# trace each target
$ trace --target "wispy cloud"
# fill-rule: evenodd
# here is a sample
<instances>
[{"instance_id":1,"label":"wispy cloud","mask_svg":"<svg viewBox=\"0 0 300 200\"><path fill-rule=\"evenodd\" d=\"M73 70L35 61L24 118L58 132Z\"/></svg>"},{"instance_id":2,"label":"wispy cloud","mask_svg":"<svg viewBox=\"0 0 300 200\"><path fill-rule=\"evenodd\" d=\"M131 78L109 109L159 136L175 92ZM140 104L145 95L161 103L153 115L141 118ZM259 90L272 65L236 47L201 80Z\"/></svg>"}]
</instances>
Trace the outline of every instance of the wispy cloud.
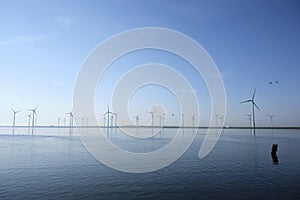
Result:
<instances>
[{"instance_id":1,"label":"wispy cloud","mask_svg":"<svg viewBox=\"0 0 300 200\"><path fill-rule=\"evenodd\" d=\"M0 45L13 45L21 43L29 43L34 42L38 40L44 39L45 37L46 36L38 35L18 35L15 37L4 40L0 40Z\"/></svg>"},{"instance_id":2,"label":"wispy cloud","mask_svg":"<svg viewBox=\"0 0 300 200\"><path fill-rule=\"evenodd\" d=\"M56 22L63 25L67 26L71 24L72 22L72 20L70 18L62 16L57 16L59 17L55 17L54 20Z\"/></svg>"}]
</instances>

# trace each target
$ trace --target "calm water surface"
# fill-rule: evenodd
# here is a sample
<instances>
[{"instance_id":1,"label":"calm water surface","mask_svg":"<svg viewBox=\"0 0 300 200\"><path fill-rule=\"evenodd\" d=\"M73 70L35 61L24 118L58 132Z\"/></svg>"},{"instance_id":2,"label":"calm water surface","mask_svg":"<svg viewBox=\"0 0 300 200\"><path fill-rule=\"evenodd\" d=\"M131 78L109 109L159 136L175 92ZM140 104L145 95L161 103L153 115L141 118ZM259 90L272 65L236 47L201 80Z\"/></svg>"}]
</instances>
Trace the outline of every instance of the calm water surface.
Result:
<instances>
[{"instance_id":1,"label":"calm water surface","mask_svg":"<svg viewBox=\"0 0 300 200\"><path fill-rule=\"evenodd\" d=\"M257 130L255 138L249 134L249 130L225 130L214 148L206 158L198 159L198 153L206 130L199 130L194 142L181 158L167 167L155 172L143 174L131 174L117 171L107 167L96 160L85 150L78 137L69 135L65 130L50 129L46 130L37 130L36 136L28 136L26 131L21 135L10 136L8 130L2 130L0 137L0 200L11 199L300 199L300 130L274 130L273 135L271 130ZM119 131L111 135L111 140L121 147L132 151L145 152L159 148L167 144L175 133L176 129L168 129L163 132L165 133L144 141L123 137ZM270 154L271 146L275 143L279 144L278 154L278 163L274 163Z\"/></svg>"}]
</instances>

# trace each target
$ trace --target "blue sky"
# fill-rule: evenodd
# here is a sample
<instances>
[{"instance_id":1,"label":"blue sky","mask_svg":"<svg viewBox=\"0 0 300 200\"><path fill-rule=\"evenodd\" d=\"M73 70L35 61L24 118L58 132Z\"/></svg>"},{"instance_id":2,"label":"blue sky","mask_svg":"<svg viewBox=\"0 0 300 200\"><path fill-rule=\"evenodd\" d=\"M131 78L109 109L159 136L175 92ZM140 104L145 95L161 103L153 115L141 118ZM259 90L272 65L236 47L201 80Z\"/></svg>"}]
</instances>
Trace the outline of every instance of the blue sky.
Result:
<instances>
[{"instance_id":1,"label":"blue sky","mask_svg":"<svg viewBox=\"0 0 300 200\"><path fill-rule=\"evenodd\" d=\"M0 125L10 125L12 116L11 107L22 111L17 117L17 125L27 125L27 108L31 108L39 104L38 113L38 124L43 125L56 124L56 117L66 117L65 112L71 111L74 84L81 65L90 52L101 42L113 35L129 29L151 26L169 28L183 33L191 37L204 47L218 67L222 75L225 86L227 98L227 108L226 125L249 125L244 115L250 112L250 105L240 105L239 102L251 98L253 89L257 87L256 102L262 110L257 113L257 125L270 125L268 114L276 114L273 124L281 126L300 126L299 91L300 81L299 77L300 71L300 1L248 1L244 0L214 1L79 1L12 1L0 0L0 70L0 89L1 93L0 104ZM104 86L106 92L113 88L114 82L120 78L125 71L139 64L150 61L168 63L185 75L191 80L193 86L199 87L198 96L201 100L200 108L203 119L199 124L206 124L209 117L209 101L207 91L201 77L194 77L193 71L187 70L183 61L174 62L175 58L163 53L145 51L121 60L122 68L115 63L115 67L107 75L109 79ZM144 87L144 94L154 89L158 97L151 100L150 96L141 95L143 91L138 91L134 97L142 104L135 108L131 102L132 115L140 114L145 123L149 123L149 117L145 111L159 99L162 104L172 101L176 107L172 95L158 87ZM98 101L95 106L99 116L105 109L106 105L110 103L108 98L102 92L100 88L95 97ZM269 81L279 80L279 84L268 84ZM174 106L169 112L179 113ZM170 122L179 118L169 119Z\"/></svg>"}]
</instances>

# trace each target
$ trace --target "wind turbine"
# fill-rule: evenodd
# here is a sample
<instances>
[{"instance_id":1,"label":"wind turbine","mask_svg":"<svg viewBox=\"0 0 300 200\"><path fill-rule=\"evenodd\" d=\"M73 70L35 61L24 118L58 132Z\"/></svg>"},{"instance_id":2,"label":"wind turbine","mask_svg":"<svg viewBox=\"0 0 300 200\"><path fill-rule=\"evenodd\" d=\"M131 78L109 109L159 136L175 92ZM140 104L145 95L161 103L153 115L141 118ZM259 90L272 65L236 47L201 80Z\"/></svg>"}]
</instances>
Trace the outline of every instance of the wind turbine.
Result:
<instances>
[{"instance_id":1,"label":"wind turbine","mask_svg":"<svg viewBox=\"0 0 300 200\"><path fill-rule=\"evenodd\" d=\"M268 114L269 117L271 122L272 136L273 134L273 118L277 115L272 115Z\"/></svg>"},{"instance_id":2,"label":"wind turbine","mask_svg":"<svg viewBox=\"0 0 300 200\"><path fill-rule=\"evenodd\" d=\"M151 125L153 129L154 121L154 113L157 111L155 110L153 111L147 111L147 114L148 112L151 116Z\"/></svg>"},{"instance_id":3,"label":"wind turbine","mask_svg":"<svg viewBox=\"0 0 300 200\"><path fill-rule=\"evenodd\" d=\"M195 115L191 115L193 116L190 116L192 120L193 127L194 129L195 125L194 127L195 121L196 120Z\"/></svg>"},{"instance_id":4,"label":"wind turbine","mask_svg":"<svg viewBox=\"0 0 300 200\"><path fill-rule=\"evenodd\" d=\"M107 112L104 113L104 118L106 114L107 116L107 127L111 126L110 125L110 122L109 124L111 117L110 119L110 114L114 114L111 112L110 113L109 106L106 107L108 108Z\"/></svg>"},{"instance_id":5,"label":"wind turbine","mask_svg":"<svg viewBox=\"0 0 300 200\"><path fill-rule=\"evenodd\" d=\"M182 126L184 129L184 114L181 115L182 121Z\"/></svg>"},{"instance_id":6,"label":"wind turbine","mask_svg":"<svg viewBox=\"0 0 300 200\"><path fill-rule=\"evenodd\" d=\"M15 111L12 107L11 109L13 112L13 127L12 134L14 134L15 126L15 118L16 114L20 112L21 111Z\"/></svg>"},{"instance_id":7,"label":"wind turbine","mask_svg":"<svg viewBox=\"0 0 300 200\"><path fill-rule=\"evenodd\" d=\"M34 127L35 121L36 111L39 105L38 105L33 109L28 109L26 110L32 111L32 136L34 131Z\"/></svg>"},{"instance_id":8,"label":"wind turbine","mask_svg":"<svg viewBox=\"0 0 300 200\"><path fill-rule=\"evenodd\" d=\"M256 89L255 89L251 99L240 102L242 105L242 103L246 103L251 102L252 106L252 119L254 134L255 136L255 108L254 108L255 106L257 110L261 110L259 108L254 101L255 97Z\"/></svg>"},{"instance_id":9,"label":"wind turbine","mask_svg":"<svg viewBox=\"0 0 300 200\"><path fill-rule=\"evenodd\" d=\"M118 121L117 118L117 117L120 112L116 112L118 113L111 113L116 117L114 118L115 122L115 127L117 127L118 122L116 121Z\"/></svg>"},{"instance_id":10,"label":"wind turbine","mask_svg":"<svg viewBox=\"0 0 300 200\"><path fill-rule=\"evenodd\" d=\"M137 115L138 116L134 116L134 117L136 120L136 126L139 126L139 121L141 118Z\"/></svg>"},{"instance_id":11,"label":"wind turbine","mask_svg":"<svg viewBox=\"0 0 300 200\"><path fill-rule=\"evenodd\" d=\"M69 124L70 122L69 127L69 136L72 132L73 122L73 111L72 111L68 113L64 113L68 115L69 115L70 119L70 121Z\"/></svg>"},{"instance_id":12,"label":"wind turbine","mask_svg":"<svg viewBox=\"0 0 300 200\"><path fill-rule=\"evenodd\" d=\"M153 137L153 132L154 118L154 113L157 111L155 110L153 111L147 111L147 114L148 112L151 116L151 127L152 129L151 128L152 134Z\"/></svg>"},{"instance_id":13,"label":"wind turbine","mask_svg":"<svg viewBox=\"0 0 300 200\"><path fill-rule=\"evenodd\" d=\"M103 119L103 127L105 127L106 121L106 117L105 116L101 119Z\"/></svg>"},{"instance_id":14,"label":"wind turbine","mask_svg":"<svg viewBox=\"0 0 300 200\"><path fill-rule=\"evenodd\" d=\"M216 123L216 127L218 127L218 118L220 115L215 112L214 119L215 117Z\"/></svg>"},{"instance_id":15,"label":"wind turbine","mask_svg":"<svg viewBox=\"0 0 300 200\"><path fill-rule=\"evenodd\" d=\"M272 115L268 114L268 117L270 118L271 124L272 129L273 127L273 118L277 115Z\"/></svg>"},{"instance_id":16,"label":"wind turbine","mask_svg":"<svg viewBox=\"0 0 300 200\"><path fill-rule=\"evenodd\" d=\"M60 126L60 122L61 118L59 117L57 117L58 122L58 126Z\"/></svg>"},{"instance_id":17,"label":"wind turbine","mask_svg":"<svg viewBox=\"0 0 300 200\"><path fill-rule=\"evenodd\" d=\"M82 118L82 128L84 126L84 122L85 118L83 116Z\"/></svg>"},{"instance_id":18,"label":"wind turbine","mask_svg":"<svg viewBox=\"0 0 300 200\"><path fill-rule=\"evenodd\" d=\"M24 116L28 116L29 120L28 118L28 135L30 131L29 127L30 129L31 116L31 114L27 115Z\"/></svg>"},{"instance_id":19,"label":"wind turbine","mask_svg":"<svg viewBox=\"0 0 300 200\"><path fill-rule=\"evenodd\" d=\"M72 111L68 113L64 113L68 115L69 115L70 119L69 123L70 129L73 125L73 111Z\"/></svg>"}]
</instances>

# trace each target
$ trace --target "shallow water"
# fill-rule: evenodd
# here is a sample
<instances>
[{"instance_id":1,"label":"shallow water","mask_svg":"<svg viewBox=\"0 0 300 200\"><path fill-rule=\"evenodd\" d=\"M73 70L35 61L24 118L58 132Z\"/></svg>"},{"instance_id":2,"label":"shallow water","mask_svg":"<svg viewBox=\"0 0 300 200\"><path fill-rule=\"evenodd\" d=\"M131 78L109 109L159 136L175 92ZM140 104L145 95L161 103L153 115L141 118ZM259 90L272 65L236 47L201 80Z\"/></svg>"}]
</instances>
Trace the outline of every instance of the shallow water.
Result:
<instances>
[{"instance_id":1,"label":"shallow water","mask_svg":"<svg viewBox=\"0 0 300 200\"><path fill-rule=\"evenodd\" d=\"M247 130L225 130L213 150L203 159L198 159L198 153L206 130L199 130L196 138L188 150L184 153L182 157L167 167L154 172L142 174L133 174L117 171L106 166L96 160L89 154L75 135L69 136L69 132L65 130L50 129L46 130L36 130L35 136L28 136L26 130L24 135L18 135L3 134L3 129L0 135L0 199L132 199L300 199L299 185L300 181L300 130L274 130L272 135L271 130L257 130L255 139ZM114 143L129 150L140 152L146 152L167 145L174 135L177 129L166 129L165 132L143 142L124 136L118 131L110 136ZM278 154L278 163L274 163L270 154L271 146L275 143L279 144Z\"/></svg>"}]
</instances>

